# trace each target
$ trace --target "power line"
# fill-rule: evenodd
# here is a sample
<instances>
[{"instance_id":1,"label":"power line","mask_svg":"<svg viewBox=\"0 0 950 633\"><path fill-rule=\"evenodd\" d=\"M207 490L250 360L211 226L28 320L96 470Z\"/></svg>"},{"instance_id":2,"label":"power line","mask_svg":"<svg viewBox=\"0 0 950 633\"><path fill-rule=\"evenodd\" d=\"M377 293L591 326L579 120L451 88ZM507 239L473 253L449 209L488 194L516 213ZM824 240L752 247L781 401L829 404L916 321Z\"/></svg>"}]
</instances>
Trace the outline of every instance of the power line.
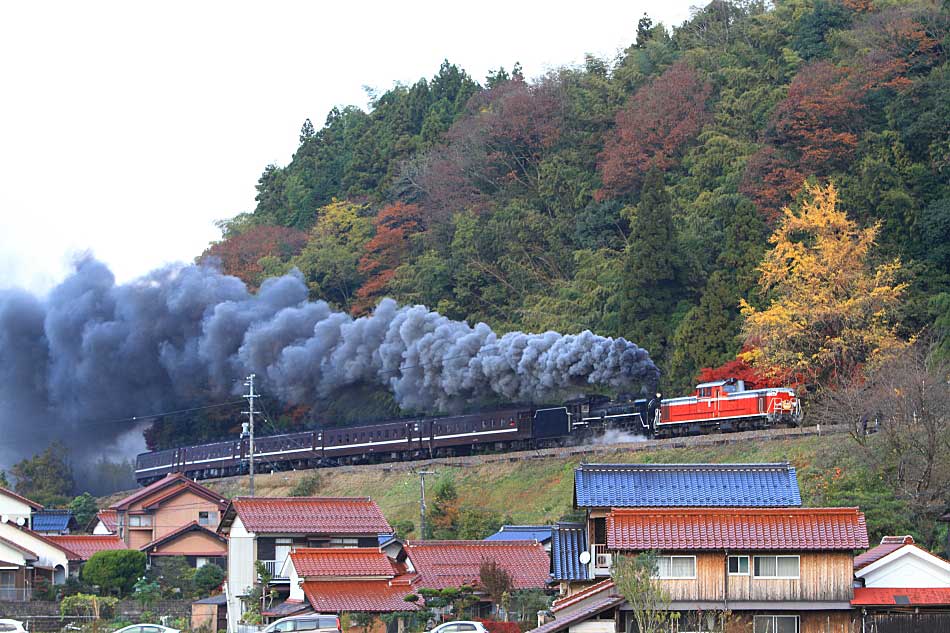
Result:
<instances>
[{"instance_id":1,"label":"power line","mask_svg":"<svg viewBox=\"0 0 950 633\"><path fill-rule=\"evenodd\" d=\"M232 401L209 405L188 408L162 412L127 417L110 420L104 420L85 422L81 426L91 426L103 424L114 424L124 422L131 422L142 421L153 418L173 415L209 409L242 404L243 401Z\"/></svg>"}]
</instances>

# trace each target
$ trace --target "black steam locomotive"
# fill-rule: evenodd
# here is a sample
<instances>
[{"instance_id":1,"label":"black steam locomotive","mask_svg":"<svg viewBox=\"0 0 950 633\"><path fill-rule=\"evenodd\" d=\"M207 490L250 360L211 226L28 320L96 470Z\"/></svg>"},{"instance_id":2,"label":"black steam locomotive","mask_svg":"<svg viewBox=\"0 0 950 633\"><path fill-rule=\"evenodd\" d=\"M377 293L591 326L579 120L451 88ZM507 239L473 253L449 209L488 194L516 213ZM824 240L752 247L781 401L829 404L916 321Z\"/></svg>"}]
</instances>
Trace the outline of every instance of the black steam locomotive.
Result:
<instances>
[{"instance_id":1,"label":"black steam locomotive","mask_svg":"<svg viewBox=\"0 0 950 633\"><path fill-rule=\"evenodd\" d=\"M371 425L308 431L255 438L254 458L257 469L263 472L458 456L484 452L501 452L551 447L583 442L611 430L651 435L660 405L659 400L623 398L614 402L601 395L576 399L554 407L513 407L463 415L387 421ZM195 480L245 474L248 468L249 440L243 438L188 447L143 453L136 459L136 480L144 486L172 472L180 472Z\"/></svg>"}]
</instances>

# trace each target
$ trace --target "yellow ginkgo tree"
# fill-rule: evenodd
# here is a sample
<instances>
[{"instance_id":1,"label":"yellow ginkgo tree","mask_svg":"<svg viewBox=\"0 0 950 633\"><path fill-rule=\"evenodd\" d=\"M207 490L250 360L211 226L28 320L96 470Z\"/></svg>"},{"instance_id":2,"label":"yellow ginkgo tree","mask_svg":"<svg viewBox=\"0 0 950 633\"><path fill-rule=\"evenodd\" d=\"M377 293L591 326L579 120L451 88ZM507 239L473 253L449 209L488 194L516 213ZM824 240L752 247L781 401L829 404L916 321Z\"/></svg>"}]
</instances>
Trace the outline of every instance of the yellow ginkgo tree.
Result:
<instances>
[{"instance_id":1,"label":"yellow ginkgo tree","mask_svg":"<svg viewBox=\"0 0 950 633\"><path fill-rule=\"evenodd\" d=\"M759 368L796 378L800 381L825 383L830 380L851 378L857 370L905 344L895 333L895 312L907 285L897 280L902 265L896 259L873 268L869 262L869 254L879 230L877 225L861 229L838 206L838 194L832 183L824 186L806 184L806 197L799 209L784 208L780 225L769 239L773 246L760 265L759 289L768 307L759 310L743 300L741 307L744 318L743 335L751 346L750 361Z\"/></svg>"}]
</instances>

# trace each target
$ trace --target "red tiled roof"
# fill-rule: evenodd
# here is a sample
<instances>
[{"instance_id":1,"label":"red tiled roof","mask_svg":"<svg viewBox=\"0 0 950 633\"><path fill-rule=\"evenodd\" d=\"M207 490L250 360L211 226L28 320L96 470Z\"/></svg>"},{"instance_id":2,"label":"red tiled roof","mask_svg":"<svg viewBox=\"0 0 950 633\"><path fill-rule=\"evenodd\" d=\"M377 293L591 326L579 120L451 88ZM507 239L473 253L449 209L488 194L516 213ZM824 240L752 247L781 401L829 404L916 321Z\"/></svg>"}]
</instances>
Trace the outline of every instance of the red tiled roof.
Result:
<instances>
[{"instance_id":1,"label":"red tiled roof","mask_svg":"<svg viewBox=\"0 0 950 633\"><path fill-rule=\"evenodd\" d=\"M197 531L205 533L222 543L220 550L212 552L204 552L199 555L216 556L222 556L226 555L227 547L227 539L216 532L210 530L203 526L199 525L197 521L193 521L140 547L140 551L146 552L150 549L159 545L170 542L191 531Z\"/></svg>"},{"instance_id":2,"label":"red tiled roof","mask_svg":"<svg viewBox=\"0 0 950 633\"><path fill-rule=\"evenodd\" d=\"M108 530L113 533L117 533L117 525L118 519L116 510L108 509L107 510L103 510L97 513L97 518L104 526Z\"/></svg>"},{"instance_id":3,"label":"red tiled roof","mask_svg":"<svg viewBox=\"0 0 950 633\"><path fill-rule=\"evenodd\" d=\"M88 560L92 555L99 551L127 549L127 547L123 541L116 536L112 535L54 535L47 538L75 553L84 561Z\"/></svg>"},{"instance_id":4,"label":"red tiled roof","mask_svg":"<svg viewBox=\"0 0 950 633\"><path fill-rule=\"evenodd\" d=\"M45 507L8 489L0 486L0 494L6 495L16 499L28 505L32 508L36 510L43 510Z\"/></svg>"},{"instance_id":5,"label":"red tiled roof","mask_svg":"<svg viewBox=\"0 0 950 633\"><path fill-rule=\"evenodd\" d=\"M391 578L396 575L393 564L387 555L376 548L300 548L291 552L290 557L299 576L304 578L329 577L381 576Z\"/></svg>"},{"instance_id":6,"label":"red tiled roof","mask_svg":"<svg viewBox=\"0 0 950 633\"><path fill-rule=\"evenodd\" d=\"M905 536L886 536L882 538L881 544L855 557L854 562L854 567L855 571L868 565L899 549L907 544L914 544L915 542L912 536L909 535Z\"/></svg>"},{"instance_id":7,"label":"red tiled roof","mask_svg":"<svg viewBox=\"0 0 950 633\"><path fill-rule=\"evenodd\" d=\"M855 508L706 508L699 509L645 508L641 509L615 509L607 516L607 546L614 550L706 550L735 549L766 550L851 550L867 547L868 539L864 515Z\"/></svg>"},{"instance_id":8,"label":"red tiled roof","mask_svg":"<svg viewBox=\"0 0 950 633\"><path fill-rule=\"evenodd\" d=\"M913 606L945 606L950 605L950 588L875 588L861 587L854 589L854 596L851 602L852 606L892 606L896 605Z\"/></svg>"},{"instance_id":9,"label":"red tiled roof","mask_svg":"<svg viewBox=\"0 0 950 633\"><path fill-rule=\"evenodd\" d=\"M477 584L482 561L494 561L511 575L515 589L544 588L549 577L550 561L543 545L535 542L517 541L418 541L406 543L405 549L414 567L420 576L419 585L426 588L439 589Z\"/></svg>"},{"instance_id":10,"label":"red tiled roof","mask_svg":"<svg viewBox=\"0 0 950 633\"><path fill-rule=\"evenodd\" d=\"M225 507L225 502L218 494L178 473L170 473L163 478L141 489L111 505L109 509L126 509L134 503L172 486L176 486L160 498L155 500L156 504L168 497L174 496L181 492L181 488L186 488L199 495L215 502L221 507Z\"/></svg>"},{"instance_id":11,"label":"red tiled roof","mask_svg":"<svg viewBox=\"0 0 950 633\"><path fill-rule=\"evenodd\" d=\"M254 497L254 498L234 498L226 511L222 526L233 509L240 518L246 530L258 533L301 534L330 534L377 535L383 533L392 533L393 529L385 519L376 503L367 497L335 498L313 497L292 497L276 498Z\"/></svg>"},{"instance_id":12,"label":"red tiled roof","mask_svg":"<svg viewBox=\"0 0 950 633\"><path fill-rule=\"evenodd\" d=\"M393 612L418 610L420 606L416 603L404 601L405 596L414 593L408 583L400 583L398 578L391 581L384 580L362 581L306 581L302 585L305 595L313 608L317 613L338 612Z\"/></svg>"}]
</instances>

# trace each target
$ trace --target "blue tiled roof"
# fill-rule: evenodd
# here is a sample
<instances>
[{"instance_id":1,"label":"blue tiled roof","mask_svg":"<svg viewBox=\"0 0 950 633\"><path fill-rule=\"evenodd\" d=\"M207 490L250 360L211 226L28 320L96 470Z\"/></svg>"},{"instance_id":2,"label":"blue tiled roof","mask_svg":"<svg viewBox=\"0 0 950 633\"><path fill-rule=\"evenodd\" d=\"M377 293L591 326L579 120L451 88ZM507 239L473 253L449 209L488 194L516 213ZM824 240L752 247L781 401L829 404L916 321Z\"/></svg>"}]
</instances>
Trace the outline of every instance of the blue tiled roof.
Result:
<instances>
[{"instance_id":1,"label":"blue tiled roof","mask_svg":"<svg viewBox=\"0 0 950 633\"><path fill-rule=\"evenodd\" d=\"M488 541L509 540L535 540L541 543L545 543L552 538L552 526L523 525L504 525L498 532L484 539Z\"/></svg>"},{"instance_id":2,"label":"blue tiled roof","mask_svg":"<svg viewBox=\"0 0 950 633\"><path fill-rule=\"evenodd\" d=\"M575 506L580 507L648 507L667 506L744 507L778 507L801 506L801 499L795 469L786 463L773 464L583 464L575 469Z\"/></svg>"},{"instance_id":3,"label":"blue tiled roof","mask_svg":"<svg viewBox=\"0 0 950 633\"><path fill-rule=\"evenodd\" d=\"M588 551L586 526L582 523L559 523L554 527L551 552L552 562L552 575L555 580L589 580L589 567L581 563L579 559L580 552Z\"/></svg>"},{"instance_id":4,"label":"blue tiled roof","mask_svg":"<svg viewBox=\"0 0 950 633\"><path fill-rule=\"evenodd\" d=\"M32 513L31 524L33 530L39 532L54 532L61 533L69 529L72 518L72 514L70 510L45 510Z\"/></svg>"}]
</instances>

